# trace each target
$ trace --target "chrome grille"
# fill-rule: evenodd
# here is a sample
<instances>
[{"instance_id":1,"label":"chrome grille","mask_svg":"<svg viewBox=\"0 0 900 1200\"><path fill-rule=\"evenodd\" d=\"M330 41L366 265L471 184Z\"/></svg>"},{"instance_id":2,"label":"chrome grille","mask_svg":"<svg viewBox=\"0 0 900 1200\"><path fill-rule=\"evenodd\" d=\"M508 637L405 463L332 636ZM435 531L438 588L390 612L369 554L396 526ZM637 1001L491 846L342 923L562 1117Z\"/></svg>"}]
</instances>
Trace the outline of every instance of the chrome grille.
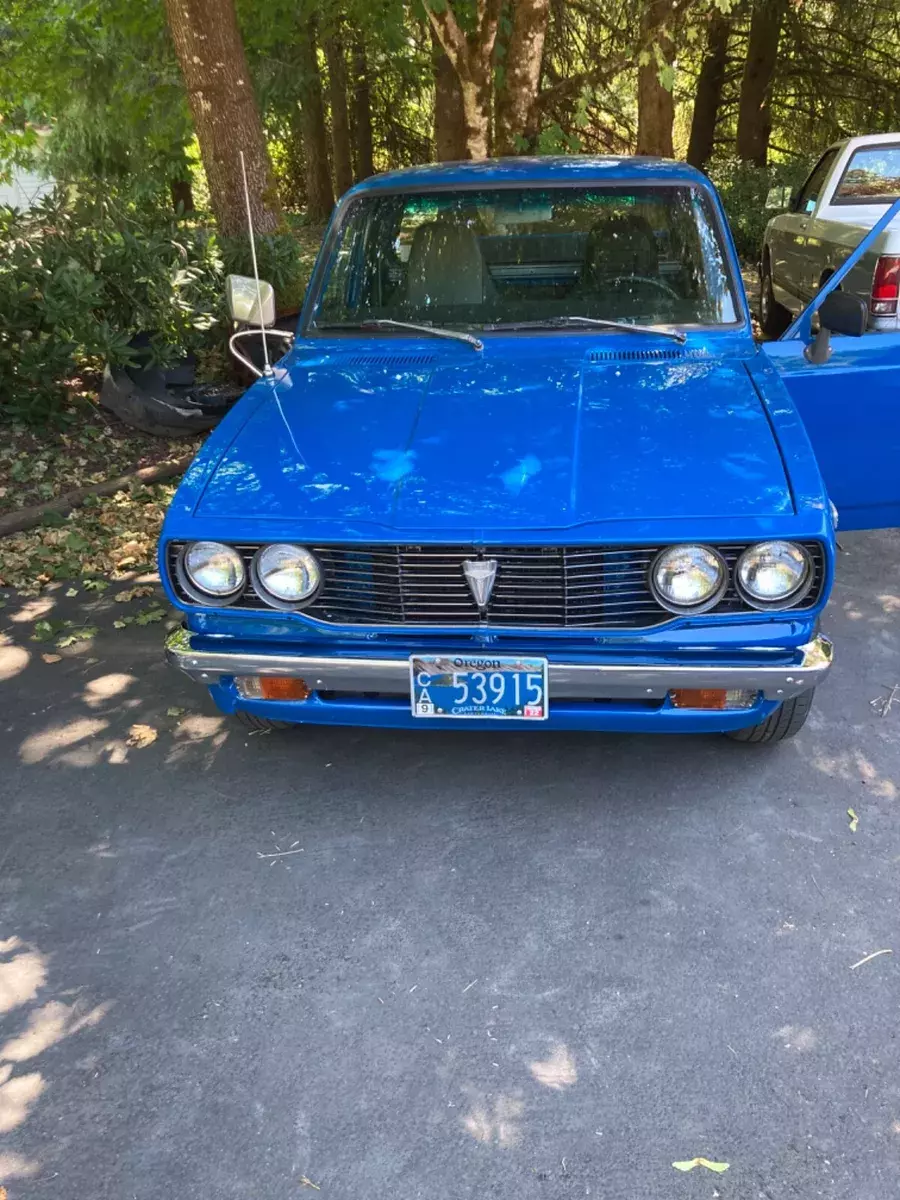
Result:
<instances>
[{"instance_id":1,"label":"chrome grille","mask_svg":"<svg viewBox=\"0 0 900 1200\"><path fill-rule=\"evenodd\" d=\"M427 626L454 628L556 628L577 630L647 628L677 619L654 599L647 582L649 567L662 546L572 547L493 547L358 545L350 546L309 546L323 566L324 584L313 602L302 610L307 616L336 625ZM463 572L463 561L474 558L496 559L497 576L486 612L478 611ZM791 611L813 608L820 597L826 564L820 542L803 542L811 556L814 573L812 588ZM730 584L720 603L706 615L753 611ZM229 608L273 611L249 584ZM169 543L167 568L174 588L184 602L194 603L179 587L175 564L183 543ZM745 544L718 546L731 571ZM248 566L258 546L237 544Z\"/></svg>"}]
</instances>

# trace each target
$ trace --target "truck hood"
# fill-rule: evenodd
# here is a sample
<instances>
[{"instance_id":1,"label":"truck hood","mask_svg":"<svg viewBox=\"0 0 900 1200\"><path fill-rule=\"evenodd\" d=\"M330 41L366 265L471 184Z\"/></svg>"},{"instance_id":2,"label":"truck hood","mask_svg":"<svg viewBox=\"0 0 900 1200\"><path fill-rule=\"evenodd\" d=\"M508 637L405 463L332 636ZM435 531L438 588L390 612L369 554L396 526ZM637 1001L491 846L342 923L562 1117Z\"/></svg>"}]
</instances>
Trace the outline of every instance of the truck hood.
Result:
<instances>
[{"instance_id":1,"label":"truck hood","mask_svg":"<svg viewBox=\"0 0 900 1200\"><path fill-rule=\"evenodd\" d=\"M433 535L443 529L564 529L608 520L693 517L770 517L794 511L780 452L761 401L741 361L684 355L669 361L632 361L627 351L606 361L530 354L514 357L493 352L489 344L482 355L463 347L403 360L373 355L361 364L344 355L290 362L270 391L240 430L205 486L195 516L300 520L305 528L319 520L350 530L372 525L382 530Z\"/></svg>"}]
</instances>

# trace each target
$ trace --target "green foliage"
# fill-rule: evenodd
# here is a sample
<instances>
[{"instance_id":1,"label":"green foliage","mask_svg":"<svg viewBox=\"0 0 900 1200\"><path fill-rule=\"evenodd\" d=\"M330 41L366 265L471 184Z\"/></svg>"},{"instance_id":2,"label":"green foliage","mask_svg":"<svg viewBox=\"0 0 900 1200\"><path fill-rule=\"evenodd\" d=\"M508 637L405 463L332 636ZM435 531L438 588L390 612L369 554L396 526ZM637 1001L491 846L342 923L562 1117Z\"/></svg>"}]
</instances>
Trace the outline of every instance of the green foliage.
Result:
<instances>
[{"instance_id":1,"label":"green foliage","mask_svg":"<svg viewBox=\"0 0 900 1200\"><path fill-rule=\"evenodd\" d=\"M151 350L158 361L205 345L222 314L222 262L215 237L203 226L186 227L170 214L148 205L142 207L119 195L58 190L29 212L0 208L0 414L36 421L53 416L62 406L64 384L87 362L129 363L134 357L128 341L139 330L153 333Z\"/></svg>"},{"instance_id":2,"label":"green foliage","mask_svg":"<svg viewBox=\"0 0 900 1200\"><path fill-rule=\"evenodd\" d=\"M273 285L279 310L293 310L299 308L302 302L309 270L299 251L297 239L289 231L267 235L256 234L256 250L259 275ZM249 243L246 237L222 239L222 252L226 274L253 275L253 266Z\"/></svg>"},{"instance_id":3,"label":"green foliage","mask_svg":"<svg viewBox=\"0 0 900 1200\"><path fill-rule=\"evenodd\" d=\"M800 186L805 179L811 164L806 160L772 164L765 169L735 160L728 160L709 165L709 173L720 192L729 220L739 256L744 261L755 262L759 255L766 223L780 210L766 208L766 200L771 188L785 188L792 191Z\"/></svg>"}]
</instances>

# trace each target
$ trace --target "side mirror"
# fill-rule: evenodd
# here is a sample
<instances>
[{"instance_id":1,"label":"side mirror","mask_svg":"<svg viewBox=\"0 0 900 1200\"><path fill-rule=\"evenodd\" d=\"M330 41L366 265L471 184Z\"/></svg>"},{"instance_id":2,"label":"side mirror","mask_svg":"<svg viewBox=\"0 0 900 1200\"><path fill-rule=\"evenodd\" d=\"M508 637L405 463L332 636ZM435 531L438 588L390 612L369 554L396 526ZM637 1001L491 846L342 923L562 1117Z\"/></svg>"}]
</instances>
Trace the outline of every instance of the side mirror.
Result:
<instances>
[{"instance_id":1,"label":"side mirror","mask_svg":"<svg viewBox=\"0 0 900 1200\"><path fill-rule=\"evenodd\" d=\"M865 302L857 296L836 289L827 296L818 310L820 325L833 333L856 337L862 336L867 329L868 314Z\"/></svg>"},{"instance_id":2,"label":"side mirror","mask_svg":"<svg viewBox=\"0 0 900 1200\"><path fill-rule=\"evenodd\" d=\"M253 278L239 275L227 275L226 280L226 299L232 321L255 326L263 325L269 328L274 322L276 317L274 288L267 281L260 281L257 290L257 283ZM260 313L260 299L263 305Z\"/></svg>"},{"instance_id":3,"label":"side mirror","mask_svg":"<svg viewBox=\"0 0 900 1200\"><path fill-rule=\"evenodd\" d=\"M782 211L791 207L795 198L788 187L784 186L776 186L769 189L766 198L764 206L766 210L777 210Z\"/></svg>"},{"instance_id":4,"label":"side mirror","mask_svg":"<svg viewBox=\"0 0 900 1200\"><path fill-rule=\"evenodd\" d=\"M817 311L819 319L819 329L814 339L806 348L804 353L808 361L814 365L822 365L827 362L831 354L830 339L832 333L856 337L862 336L867 328L868 314L865 302L858 297L837 290L828 294Z\"/></svg>"}]
</instances>

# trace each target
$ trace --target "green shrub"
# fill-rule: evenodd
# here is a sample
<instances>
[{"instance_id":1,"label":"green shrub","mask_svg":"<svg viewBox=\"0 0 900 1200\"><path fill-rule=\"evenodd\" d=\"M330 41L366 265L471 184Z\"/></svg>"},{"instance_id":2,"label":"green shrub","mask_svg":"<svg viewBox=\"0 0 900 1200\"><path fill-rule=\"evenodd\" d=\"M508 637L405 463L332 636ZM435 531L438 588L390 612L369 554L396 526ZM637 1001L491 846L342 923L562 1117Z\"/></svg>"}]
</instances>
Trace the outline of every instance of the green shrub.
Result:
<instances>
[{"instance_id":1,"label":"green shrub","mask_svg":"<svg viewBox=\"0 0 900 1200\"><path fill-rule=\"evenodd\" d=\"M278 232L271 234L255 234L257 260L260 278L269 281L273 286L279 311L292 311L299 308L302 303L310 268L301 255L297 240L291 232ZM223 239L222 250L226 274L253 275L252 260L248 238L242 237Z\"/></svg>"},{"instance_id":2,"label":"green shrub","mask_svg":"<svg viewBox=\"0 0 900 1200\"><path fill-rule=\"evenodd\" d=\"M200 225L191 226L154 206L140 204L120 195L58 189L29 212L0 207L0 416L15 416L34 422L52 418L63 406L65 381L87 363L127 364L135 359L128 340L140 330L152 333L151 353L159 363L207 345L224 314L221 254L214 234Z\"/></svg>"},{"instance_id":3,"label":"green shrub","mask_svg":"<svg viewBox=\"0 0 900 1200\"><path fill-rule=\"evenodd\" d=\"M800 186L807 176L810 164L806 161L772 164L764 169L733 159L710 164L708 173L719 190L728 216L738 253L742 261L755 263L759 257L765 228L769 220L784 208L766 209L766 200L771 188L785 188L792 191Z\"/></svg>"}]
</instances>

